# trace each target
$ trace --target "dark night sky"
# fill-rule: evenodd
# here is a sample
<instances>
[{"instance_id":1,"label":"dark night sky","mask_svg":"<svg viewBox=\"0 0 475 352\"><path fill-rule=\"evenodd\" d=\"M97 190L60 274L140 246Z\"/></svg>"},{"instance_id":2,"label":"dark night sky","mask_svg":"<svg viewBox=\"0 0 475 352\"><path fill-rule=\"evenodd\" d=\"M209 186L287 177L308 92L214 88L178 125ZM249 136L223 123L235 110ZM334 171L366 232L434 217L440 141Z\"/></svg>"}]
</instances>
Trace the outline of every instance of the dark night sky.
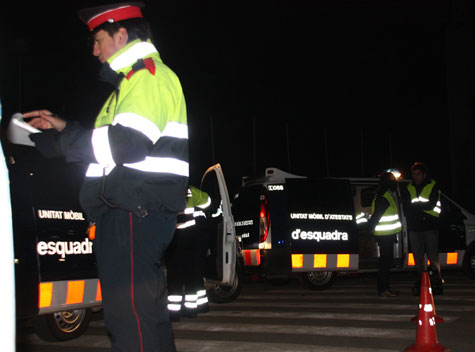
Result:
<instances>
[{"instance_id":1,"label":"dark night sky","mask_svg":"<svg viewBox=\"0 0 475 352\"><path fill-rule=\"evenodd\" d=\"M464 1L289 1L257 1L179 0L175 1L145 1L144 14L152 25L155 42L164 62L178 74L183 85L189 113L191 177L195 184L207 166L214 162L222 163L232 193L237 192L241 176L264 172L264 167L275 166L301 174L317 176L373 176L383 168L398 167L407 173L409 165L416 160L426 161L445 188L450 189L452 182L447 94L447 32L456 25L454 4ZM75 15L79 8L105 2L77 1L14 3L9 11L1 11L0 91L5 119L14 112L46 107L69 119L78 119L86 125L91 123L109 91L95 79L99 66L87 45L88 32Z\"/></svg>"}]
</instances>

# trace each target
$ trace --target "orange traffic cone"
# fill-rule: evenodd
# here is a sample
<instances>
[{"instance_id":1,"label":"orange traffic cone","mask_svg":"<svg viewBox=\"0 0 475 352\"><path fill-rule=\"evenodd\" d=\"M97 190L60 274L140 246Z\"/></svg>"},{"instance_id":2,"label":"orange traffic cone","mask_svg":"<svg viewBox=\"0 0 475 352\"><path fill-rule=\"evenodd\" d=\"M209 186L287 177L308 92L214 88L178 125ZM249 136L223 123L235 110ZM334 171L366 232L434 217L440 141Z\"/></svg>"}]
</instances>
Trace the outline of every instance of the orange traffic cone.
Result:
<instances>
[{"instance_id":1,"label":"orange traffic cone","mask_svg":"<svg viewBox=\"0 0 475 352\"><path fill-rule=\"evenodd\" d=\"M427 272L426 272L422 274L421 285L421 289L420 287L421 293L424 289L426 291L428 290L430 294L430 297L433 309L435 319L435 323L438 324L444 323L444 319L438 315L436 314L435 307L430 280L429 276ZM411 317L411 322L415 323L417 324L419 320L418 314L416 314L412 319Z\"/></svg>"},{"instance_id":2,"label":"orange traffic cone","mask_svg":"<svg viewBox=\"0 0 475 352\"><path fill-rule=\"evenodd\" d=\"M416 342L405 349L405 352L417 351L424 352L430 352L449 351L451 350L438 343L435 326L436 322L435 308L431 290L429 277L427 272L424 272L422 277L419 308L418 317L418 322Z\"/></svg>"}]
</instances>

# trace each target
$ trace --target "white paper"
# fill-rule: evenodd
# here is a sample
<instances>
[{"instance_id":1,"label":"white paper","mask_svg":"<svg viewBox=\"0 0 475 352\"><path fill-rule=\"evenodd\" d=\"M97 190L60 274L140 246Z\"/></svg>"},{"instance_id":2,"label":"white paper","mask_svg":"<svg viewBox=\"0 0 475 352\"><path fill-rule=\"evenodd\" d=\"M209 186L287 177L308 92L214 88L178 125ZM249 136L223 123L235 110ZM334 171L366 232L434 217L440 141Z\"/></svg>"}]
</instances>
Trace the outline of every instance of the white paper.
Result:
<instances>
[{"instance_id":1,"label":"white paper","mask_svg":"<svg viewBox=\"0 0 475 352\"><path fill-rule=\"evenodd\" d=\"M17 113L12 116L7 131L7 137L9 141L15 144L18 144L30 146L35 146L35 143L28 137L32 133L41 133L41 131L31 126L25 122L21 113Z\"/></svg>"}]
</instances>

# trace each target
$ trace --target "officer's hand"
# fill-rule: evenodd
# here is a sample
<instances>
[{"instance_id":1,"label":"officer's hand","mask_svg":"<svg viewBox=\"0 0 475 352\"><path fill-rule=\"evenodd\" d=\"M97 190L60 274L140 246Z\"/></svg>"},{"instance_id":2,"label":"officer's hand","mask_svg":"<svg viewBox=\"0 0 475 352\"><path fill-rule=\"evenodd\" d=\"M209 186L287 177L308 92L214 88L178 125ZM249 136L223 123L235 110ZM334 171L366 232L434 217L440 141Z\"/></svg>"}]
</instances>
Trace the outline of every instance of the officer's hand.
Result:
<instances>
[{"instance_id":1,"label":"officer's hand","mask_svg":"<svg viewBox=\"0 0 475 352\"><path fill-rule=\"evenodd\" d=\"M63 130L66 125L66 121L58 117L48 110L38 110L24 113L23 114L23 118L34 118L27 123L36 128L44 130L53 128L60 132Z\"/></svg>"}]
</instances>

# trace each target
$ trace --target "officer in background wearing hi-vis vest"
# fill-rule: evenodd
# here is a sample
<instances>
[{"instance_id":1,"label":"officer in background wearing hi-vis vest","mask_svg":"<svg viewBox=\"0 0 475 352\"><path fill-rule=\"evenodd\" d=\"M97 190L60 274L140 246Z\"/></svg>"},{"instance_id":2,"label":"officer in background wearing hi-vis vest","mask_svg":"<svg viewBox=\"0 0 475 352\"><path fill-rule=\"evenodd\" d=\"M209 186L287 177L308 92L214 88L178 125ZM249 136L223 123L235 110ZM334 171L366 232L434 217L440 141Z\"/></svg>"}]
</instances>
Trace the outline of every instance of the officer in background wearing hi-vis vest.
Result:
<instances>
[{"instance_id":1,"label":"officer in background wearing hi-vis vest","mask_svg":"<svg viewBox=\"0 0 475 352\"><path fill-rule=\"evenodd\" d=\"M391 288L389 281L390 272L393 262L393 251L394 243L397 242L397 235L402 229L397 203L397 183L394 174L390 172L384 172L380 177L380 184L372 204L372 215L368 223L370 229L374 229L375 238L380 250L379 263L377 277L377 288L379 296L384 297L394 297L399 295L399 291Z\"/></svg>"},{"instance_id":2,"label":"officer in background wearing hi-vis vest","mask_svg":"<svg viewBox=\"0 0 475 352\"><path fill-rule=\"evenodd\" d=\"M166 252L167 281L168 291L168 309L172 321L178 321L181 316L193 318L199 313L205 313L209 311L209 307L204 282L205 262L210 240L210 232L208 226L209 211L211 207L211 199L207 193L195 187L189 185L186 196L186 207L184 211L178 214L176 230L174 237Z\"/></svg>"},{"instance_id":3,"label":"officer in background wearing hi-vis vest","mask_svg":"<svg viewBox=\"0 0 475 352\"><path fill-rule=\"evenodd\" d=\"M413 289L413 295L419 295L421 277L423 272L427 270L427 261L425 254L429 260L432 273L431 277L432 287L434 294L442 293L442 286L444 282L441 275L438 244L439 238L439 216L441 212L440 193L440 189L438 183L429 176L429 171L427 165L421 162L417 162L412 165L411 170L413 180L401 192L405 212L407 219L410 246L413 253L417 274L416 283Z\"/></svg>"}]
</instances>

